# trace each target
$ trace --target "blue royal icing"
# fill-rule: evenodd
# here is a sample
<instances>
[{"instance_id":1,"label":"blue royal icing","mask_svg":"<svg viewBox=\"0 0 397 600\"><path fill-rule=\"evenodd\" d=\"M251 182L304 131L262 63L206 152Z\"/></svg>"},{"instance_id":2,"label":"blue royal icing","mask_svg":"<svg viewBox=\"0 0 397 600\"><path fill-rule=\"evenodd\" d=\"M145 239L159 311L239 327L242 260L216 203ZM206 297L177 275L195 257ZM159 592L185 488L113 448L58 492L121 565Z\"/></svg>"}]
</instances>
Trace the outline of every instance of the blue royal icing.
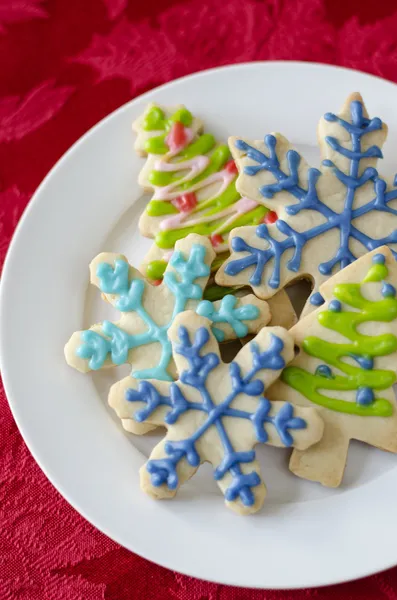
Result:
<instances>
[{"instance_id":1,"label":"blue royal icing","mask_svg":"<svg viewBox=\"0 0 397 600\"><path fill-rule=\"evenodd\" d=\"M331 369L328 365L322 364L324 365L319 365L316 369L315 374L324 377L328 379L332 379L334 377Z\"/></svg>"},{"instance_id":2,"label":"blue royal icing","mask_svg":"<svg viewBox=\"0 0 397 600\"><path fill-rule=\"evenodd\" d=\"M372 370L373 368L373 361L372 357L370 357L362 355L357 355L349 352L348 356L349 356L359 364L359 366L365 370Z\"/></svg>"},{"instance_id":3,"label":"blue royal icing","mask_svg":"<svg viewBox=\"0 0 397 600\"><path fill-rule=\"evenodd\" d=\"M320 292L314 292L310 297L310 301L312 305L316 306L320 306L324 303L324 299Z\"/></svg>"},{"instance_id":4,"label":"blue royal icing","mask_svg":"<svg viewBox=\"0 0 397 600\"><path fill-rule=\"evenodd\" d=\"M203 291L201 286L195 283L198 278L210 276L210 268L204 261L206 250L204 246L195 243L191 250L187 261L179 251L173 251L170 263L177 273L167 271L164 275L164 283L175 297L174 309L170 320L167 324L159 326L144 308L142 300L147 283L140 279L129 280L129 265L124 259L115 259L113 268L110 263L99 263L96 274L99 280L99 289L104 293L118 295L115 307L122 312L135 311L147 327L145 333L129 334L116 325L108 321L103 322L101 332L89 330L81 332L82 343L75 352L81 358L89 360L89 367L93 370L101 369L108 356L114 365L124 364L127 360L129 351L134 348L157 342L161 344L162 350L158 365L149 369L131 372L133 377L140 378L150 378L164 380L173 380L167 371L172 357L172 349L167 332L176 315L184 311L189 300L201 300ZM219 310L209 301L202 301L196 308L197 313L206 316L214 323L228 323L238 337L244 337L248 332L248 327L244 321L257 319L259 315L259 309L253 305L247 305L235 308L238 299L231 295L223 297ZM218 341L223 341L225 333L214 326L213 331Z\"/></svg>"},{"instance_id":5,"label":"blue royal icing","mask_svg":"<svg viewBox=\"0 0 397 600\"><path fill-rule=\"evenodd\" d=\"M334 299L330 301L328 308L331 312L341 312L342 308L342 305L340 301L335 299Z\"/></svg>"},{"instance_id":6,"label":"blue royal icing","mask_svg":"<svg viewBox=\"0 0 397 600\"><path fill-rule=\"evenodd\" d=\"M228 364L231 390L221 402L217 404L207 389L207 377L220 363L219 357L214 353L201 354L201 351L210 338L210 332L203 326L196 331L193 344L186 328L182 325L178 331L180 343L174 344L174 352L186 358L189 366L180 376L180 382L171 383L168 395L161 395L151 382L145 381L140 382L137 390L129 388L124 395L129 402L142 402L146 406L135 413L134 418L137 422L144 422L160 406L166 406L170 409L163 418L166 424L174 424L180 416L190 410L200 411L208 415L205 420L189 438L169 441L165 445L166 458L148 460L147 467L153 486L167 485L172 491L178 487L177 465L184 459L194 468L200 465L200 457L195 445L210 427L215 426L224 451L221 463L214 469L214 476L216 480L222 479L227 472L232 476L232 481L224 496L229 502L240 498L244 505L250 506L255 502L252 488L260 483L259 474L254 471L248 474L242 472L241 464L250 463L255 459L255 450L236 451L223 423L222 417L245 419L251 421L258 442L268 442L268 434L264 425L272 425L276 430L282 443L289 448L294 443L290 431L306 428L306 421L299 417L294 417L294 407L286 402L276 414L270 415L271 410L275 405L263 396L264 388L263 381L254 377L263 369L280 370L286 365L281 353L285 344L279 337L272 335L270 347L261 353L256 344L251 342L252 360L252 367L246 376L242 376L240 366L235 362ZM252 412L231 407L234 399L242 393L259 400L256 410ZM190 386L198 391L202 402L192 402L185 397L183 386Z\"/></svg>"},{"instance_id":7,"label":"blue royal icing","mask_svg":"<svg viewBox=\"0 0 397 600\"><path fill-rule=\"evenodd\" d=\"M389 297L393 297L393 299L396 295L396 288L391 284L384 282L382 286L381 292L382 296L386 298Z\"/></svg>"},{"instance_id":8,"label":"blue royal icing","mask_svg":"<svg viewBox=\"0 0 397 600\"><path fill-rule=\"evenodd\" d=\"M276 183L259 187L260 194L268 199L282 191L287 191L297 199L297 203L286 207L286 212L291 216L296 215L303 210L313 210L318 212L325 218L325 222L302 232L297 231L284 221L279 219L273 226L286 236L280 241L273 238L267 225L261 224L256 229L256 237L266 241L266 249L252 247L239 236L234 237L231 242L233 251L249 253L242 258L230 261L225 268L225 273L233 277L248 268L255 267L249 282L255 287L261 285L266 264L273 259L273 269L267 283L276 290L280 285L281 259L287 250L294 249L293 257L285 263L290 271L297 272L301 266L302 253L307 242L333 229L339 229L340 235L339 247L332 260L318 264L318 271L324 275L331 275L335 266L346 267L357 258L348 246L350 238L357 240L366 250L371 251L380 246L397 242L397 229L384 238L375 239L365 234L352 224L355 219L376 210L397 215L397 210L388 206L389 202L397 198L397 189L386 191L387 186L374 167L368 167L361 171L360 166L363 159L383 157L379 147L374 145L365 150L362 149L362 138L369 134L382 128L382 123L379 118L369 119L363 116L363 107L360 101L352 101L350 107L352 124L332 113L326 113L324 119L330 122L338 122L350 136L351 149L344 148L335 137L326 136L325 141L334 151L350 160L350 169L348 174L344 173L330 160L324 160L323 165L330 168L339 181L345 186L346 190L343 213L337 213L320 200L317 193L317 183L322 173L317 169L309 168L307 176L307 190L300 185L298 172L301 156L294 150L288 150L286 157L289 172L283 172L276 152L277 140L273 135L267 135L264 140L268 150L268 155L254 148L242 140L237 140L235 144L238 149L246 152L247 156L258 164L244 167L244 174L252 176L264 170L275 176ZM370 180L373 184L375 198L363 205L354 209L355 192ZM317 306L322 304L321 294L317 293L311 297L311 303ZM393 184L397 184L397 175Z\"/></svg>"},{"instance_id":9,"label":"blue royal icing","mask_svg":"<svg viewBox=\"0 0 397 600\"><path fill-rule=\"evenodd\" d=\"M380 253L373 256L372 260L374 264L385 264L385 255Z\"/></svg>"},{"instance_id":10,"label":"blue royal icing","mask_svg":"<svg viewBox=\"0 0 397 600\"><path fill-rule=\"evenodd\" d=\"M371 388L367 387L362 387L360 388L359 388L356 394L356 402L361 405L369 405L373 403L375 399L374 391Z\"/></svg>"}]
</instances>

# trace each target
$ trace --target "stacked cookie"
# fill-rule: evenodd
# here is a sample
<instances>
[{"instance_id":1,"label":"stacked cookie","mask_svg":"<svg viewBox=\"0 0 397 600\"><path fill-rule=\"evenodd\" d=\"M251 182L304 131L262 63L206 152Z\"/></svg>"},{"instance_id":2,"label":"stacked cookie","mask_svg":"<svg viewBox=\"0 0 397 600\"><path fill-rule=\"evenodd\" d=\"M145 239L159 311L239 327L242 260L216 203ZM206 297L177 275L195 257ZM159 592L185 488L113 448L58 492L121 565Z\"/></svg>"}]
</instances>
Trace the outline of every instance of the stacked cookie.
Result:
<instances>
[{"instance_id":1,"label":"stacked cookie","mask_svg":"<svg viewBox=\"0 0 397 600\"><path fill-rule=\"evenodd\" d=\"M311 168L280 134L267 134L262 142L230 137L229 147L218 142L186 108L151 105L134 124L137 152L147 158L138 181L152 196L139 222L142 234L155 240L139 271L130 266L124 256L102 253L90 263L91 281L122 315L117 323L106 321L73 335L64 349L68 364L83 372L126 363L131 364L132 374L111 387L109 401L127 430L140 435L162 424L168 430L141 470L141 488L154 498L170 498L205 460L213 464L215 477L229 507L242 515L255 512L262 506L266 493L253 448L258 442L293 448L289 469L298 476L330 486L341 484L351 438L397 453L396 403L392 387L397 377L397 269L394 246L397 242L397 188L379 175L376 166L388 130L379 118L370 119L359 94L351 95L338 115L328 112L320 122L319 139L323 159L321 169ZM303 278L313 282L313 289L298 323L284 288ZM247 334L258 334L240 350L230 365L222 363L218 344L234 338L246 338Z\"/></svg>"},{"instance_id":2,"label":"stacked cookie","mask_svg":"<svg viewBox=\"0 0 397 600\"><path fill-rule=\"evenodd\" d=\"M193 232L209 238L216 255L211 268L211 276L204 292L204 299L218 300L228 293L236 293L242 286L237 285L228 290L215 284L214 275L228 255L228 237L234 228L245 225L253 226L265 222L272 222L276 214L262 205L246 197L242 197L236 189L238 170L227 145L218 142L212 133L203 132L203 124L183 106L172 108L151 104L144 114L133 123L133 130L136 134L135 149L140 156L146 156L147 160L139 175L139 183L145 191L153 195L139 221L139 228L142 235L154 239L154 243L142 262L140 269L147 279L155 285L159 284L177 242ZM287 294L281 289L270 301L272 312L272 323L289 328L297 319Z\"/></svg>"}]
</instances>

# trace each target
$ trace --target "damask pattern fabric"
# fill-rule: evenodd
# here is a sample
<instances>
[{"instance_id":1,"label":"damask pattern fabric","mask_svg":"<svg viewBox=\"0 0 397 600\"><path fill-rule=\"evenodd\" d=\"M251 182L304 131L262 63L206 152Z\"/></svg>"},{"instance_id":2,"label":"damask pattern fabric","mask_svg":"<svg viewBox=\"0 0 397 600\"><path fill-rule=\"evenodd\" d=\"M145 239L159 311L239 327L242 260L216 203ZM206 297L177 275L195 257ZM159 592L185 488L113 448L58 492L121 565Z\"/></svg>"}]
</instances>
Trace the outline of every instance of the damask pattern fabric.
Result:
<instances>
[{"instance_id":1,"label":"damask pattern fabric","mask_svg":"<svg viewBox=\"0 0 397 600\"><path fill-rule=\"evenodd\" d=\"M141 0L0 0L0 261L2 265L14 229L34 190L52 166L76 139L107 114L137 95L177 77L216 66L255 60L298 60L324 62L362 70L397 82L397 7L395 0L338 2L330 0ZM6 600L169 600L350 600L397 599L397 568L365 580L329 588L288 592L238 589L195 580L159 567L120 547L96 530L74 511L45 478L24 444L11 415L4 392L0 390L0 598Z\"/></svg>"}]
</instances>

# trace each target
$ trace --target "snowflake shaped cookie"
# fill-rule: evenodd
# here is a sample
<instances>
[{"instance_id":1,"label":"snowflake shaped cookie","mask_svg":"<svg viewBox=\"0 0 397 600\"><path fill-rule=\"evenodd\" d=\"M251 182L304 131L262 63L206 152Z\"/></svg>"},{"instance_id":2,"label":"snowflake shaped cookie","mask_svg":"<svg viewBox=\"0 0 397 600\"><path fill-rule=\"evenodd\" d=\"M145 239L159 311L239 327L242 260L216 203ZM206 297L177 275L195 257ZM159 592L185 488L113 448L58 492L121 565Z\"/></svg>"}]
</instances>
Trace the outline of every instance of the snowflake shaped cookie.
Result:
<instances>
[{"instance_id":1,"label":"snowflake shaped cookie","mask_svg":"<svg viewBox=\"0 0 397 600\"><path fill-rule=\"evenodd\" d=\"M302 406L316 406L325 422L324 438L313 448L302 451L294 450L289 467L296 475L334 487L341 483L347 457L350 439L357 439L390 452L397 452L397 409L393 386L397 379L397 264L390 250L386 246L368 253L324 283L320 289L326 301L324 305L301 320L290 331L296 345L302 350L283 372L281 378L269 391L269 398L286 400Z\"/></svg>"},{"instance_id":2,"label":"snowflake shaped cookie","mask_svg":"<svg viewBox=\"0 0 397 600\"><path fill-rule=\"evenodd\" d=\"M381 148L386 138L387 128L379 118L369 119L360 94L351 94L338 115L326 112L319 125L318 135L323 161L320 169L311 168L281 134L266 135L263 142L251 142L236 138L230 138L230 146L240 172L237 187L240 192L277 211L279 218L274 224L238 228L232 232L230 242L231 256L217 273L217 283L229 286L239 284L250 285L259 297L267 298L292 281L303 277L313 280L314 288L306 310L311 310L323 302L318 290L321 283L338 270L342 269L367 252L386 244L392 248L397 248L397 189L380 176L375 167L382 154Z\"/></svg>"},{"instance_id":3,"label":"snowflake shaped cookie","mask_svg":"<svg viewBox=\"0 0 397 600\"><path fill-rule=\"evenodd\" d=\"M108 401L121 419L135 420L138 424L147 423L153 426L165 425L167 433L163 440L154 448L148 461L140 470L141 486L146 493L157 499L173 497L179 486L192 477L201 463L210 462L214 469L214 477L225 496L227 506L236 512L243 514L255 513L262 506L266 493L253 448L258 442L284 447L293 446L302 450L317 442L323 434L323 423L315 409L297 407L285 402L270 402L264 394L267 387L277 379L285 365L294 357L293 340L286 330L280 327L263 328L256 338L242 349L231 364L221 363L218 344L213 334L208 320L188 310L175 318L169 332L179 379L172 383L161 381L140 381L127 377L112 387Z\"/></svg>"},{"instance_id":4,"label":"snowflake shaped cookie","mask_svg":"<svg viewBox=\"0 0 397 600\"><path fill-rule=\"evenodd\" d=\"M137 270L130 266L123 255L101 253L90 264L91 282L99 288L105 297L121 314L120 320L115 323L108 321L92 326L89 330L75 332L65 347L65 354L68 364L82 372L128 363L133 366L132 377L173 380L176 375L175 366L172 359L172 351L167 332L177 314L187 309L193 309L213 321L213 331L219 341L225 341L256 332L270 320L270 313L267 304L252 295L239 299L229 295L217 302L202 301L202 295L210 273L210 267L215 254L208 239L192 234L179 242L166 270L163 283L156 287L148 284Z\"/></svg>"}]
</instances>

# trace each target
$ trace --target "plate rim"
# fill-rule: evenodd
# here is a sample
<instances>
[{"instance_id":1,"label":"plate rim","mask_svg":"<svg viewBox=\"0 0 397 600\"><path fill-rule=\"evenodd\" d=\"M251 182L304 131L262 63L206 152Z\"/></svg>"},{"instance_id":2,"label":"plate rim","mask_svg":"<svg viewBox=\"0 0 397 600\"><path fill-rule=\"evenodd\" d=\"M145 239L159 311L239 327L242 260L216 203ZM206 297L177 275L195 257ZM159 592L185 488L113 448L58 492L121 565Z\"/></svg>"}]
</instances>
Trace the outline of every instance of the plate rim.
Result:
<instances>
[{"instance_id":1,"label":"plate rim","mask_svg":"<svg viewBox=\"0 0 397 600\"><path fill-rule=\"evenodd\" d=\"M294 584L266 587L256 584L242 583L231 578L225 579L204 578L191 570L175 568L172 564L172 559L165 556L163 560L153 559L145 551L135 548L133 543L126 546L123 542L115 538L107 528L89 516L69 494L58 480L56 473L51 472L38 456L40 452L30 438L29 430L22 424L18 407L18 401L12 397L12 383L8 375L5 356L7 352L3 345L3 337L1 333L6 301L8 280L12 277L12 266L15 249L20 242L23 229L28 221L31 213L40 200L41 193L51 179L56 176L59 169L79 147L109 121L130 108L130 106L165 88L171 87L183 81L204 77L210 73L228 70L228 71L270 66L291 67L321 69L355 73L389 84L392 88L397 88L397 83L385 78L353 68L307 61L272 60L274 61L253 61L220 66L188 74L151 89L144 93L124 103L92 126L66 150L49 171L36 189L16 226L5 257L0 284L0 366L6 398L17 427L29 451L45 476L66 501L89 523L113 541L121 546L153 563L181 574L218 584L257 589L264 589L287 590L303 588ZM355 573L350 576L328 581L321 577L317 582L314 577L310 583L305 584L305 588L316 588L345 583L383 572L397 565L397 550L396 557L380 569L375 567L371 570L366 567L361 571L356 568Z\"/></svg>"}]
</instances>

